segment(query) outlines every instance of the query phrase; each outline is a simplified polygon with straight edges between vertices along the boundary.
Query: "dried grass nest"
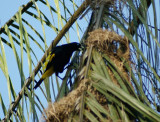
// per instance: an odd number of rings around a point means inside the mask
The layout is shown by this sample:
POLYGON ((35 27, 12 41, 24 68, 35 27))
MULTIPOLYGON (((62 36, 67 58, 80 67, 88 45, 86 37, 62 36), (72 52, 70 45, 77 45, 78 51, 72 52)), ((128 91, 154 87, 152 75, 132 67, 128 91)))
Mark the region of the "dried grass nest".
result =
POLYGON ((80 84, 77 89, 76 89, 71 92, 65 97, 64 97, 57 102, 53 103, 49 103, 48 107, 45 111, 44 109, 44 115, 47 117, 43 118, 47 122, 51 122, 49 121, 58 122, 64 122, 68 117, 73 110, 78 112, 80 108, 78 107, 80 107, 79 102, 80 104, 80 98, 84 90, 87 90, 87 85, 89 81, 90 80, 85 79, 83 80, 82 80, 80 84))
MULTIPOLYGON (((123 64, 127 62, 130 66, 131 63, 130 58, 130 51, 128 38, 124 36, 124 37, 119 35, 116 33, 108 30, 104 30, 100 28, 101 29, 97 29, 89 33, 89 37, 87 38, 86 43, 87 47, 90 47, 91 45, 97 50, 101 53, 102 53, 108 56, 115 65, 121 72, 125 78, 126 79, 128 80, 130 85, 132 86, 128 72, 123 64)), ((114 78, 114 74, 108 67, 107 69, 110 75, 113 82, 113 83, 117 84, 118 87, 119 85, 115 77, 114 78)))
POLYGON ((129 46, 128 39, 127 37, 123 37, 114 32, 106 30, 104 30, 100 28, 101 29, 97 29, 91 32, 89 32, 89 37, 87 38, 86 43, 87 47, 88 47, 92 45, 100 52, 107 54, 109 56, 117 56, 121 58, 122 57, 126 59, 127 61, 129 58, 129 46))

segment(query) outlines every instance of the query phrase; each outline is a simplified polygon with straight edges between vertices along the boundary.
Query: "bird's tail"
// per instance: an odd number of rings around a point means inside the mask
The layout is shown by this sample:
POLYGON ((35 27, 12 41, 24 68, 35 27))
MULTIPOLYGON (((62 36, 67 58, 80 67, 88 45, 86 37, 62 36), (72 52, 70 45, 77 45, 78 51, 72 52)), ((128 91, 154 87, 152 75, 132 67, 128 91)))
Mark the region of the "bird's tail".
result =
POLYGON ((39 81, 38 81, 34 87, 34 89, 37 89, 37 86, 38 88, 44 79, 42 78, 41 77, 39 81))
POLYGON ((39 81, 37 83, 34 88, 35 89, 40 86, 40 85, 45 78, 50 76, 54 73, 53 66, 51 66, 51 67, 47 69, 41 77, 39 81))

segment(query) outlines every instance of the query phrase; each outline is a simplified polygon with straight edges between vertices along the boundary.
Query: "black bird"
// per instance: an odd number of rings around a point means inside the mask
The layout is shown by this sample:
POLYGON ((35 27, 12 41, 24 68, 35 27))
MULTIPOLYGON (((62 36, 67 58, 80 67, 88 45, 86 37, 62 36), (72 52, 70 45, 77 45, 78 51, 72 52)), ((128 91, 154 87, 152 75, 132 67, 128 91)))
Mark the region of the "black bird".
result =
POLYGON ((74 42, 72 43, 66 44, 59 46, 58 46, 54 48, 53 49, 50 53, 46 60, 46 62, 44 64, 45 70, 40 79, 37 83, 34 88, 35 90, 40 85, 45 78, 51 76, 54 72, 58 77, 58 73, 62 73, 66 64, 68 64, 69 61, 71 57, 73 52, 77 50, 80 50, 81 46, 81 44, 74 42))

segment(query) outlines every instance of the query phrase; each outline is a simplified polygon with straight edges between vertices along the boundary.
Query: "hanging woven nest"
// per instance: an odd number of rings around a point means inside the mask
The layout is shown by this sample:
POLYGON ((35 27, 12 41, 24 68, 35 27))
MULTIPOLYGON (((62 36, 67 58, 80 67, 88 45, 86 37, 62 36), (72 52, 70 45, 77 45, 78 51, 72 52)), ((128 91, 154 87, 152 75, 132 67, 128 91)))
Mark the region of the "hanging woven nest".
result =
MULTIPOLYGON (((116 66, 126 79, 129 81, 129 76, 124 65, 125 62, 128 62, 130 65, 130 52, 128 39, 117 34, 117 33, 106 30, 101 29, 97 29, 89 33, 89 37, 87 38, 86 43, 87 47, 90 47, 91 45, 97 50, 101 53, 102 53, 108 56, 116 66)), ((110 76, 112 76, 112 78, 113 82, 117 84, 115 80, 114 79, 114 75, 108 68, 110 76)))

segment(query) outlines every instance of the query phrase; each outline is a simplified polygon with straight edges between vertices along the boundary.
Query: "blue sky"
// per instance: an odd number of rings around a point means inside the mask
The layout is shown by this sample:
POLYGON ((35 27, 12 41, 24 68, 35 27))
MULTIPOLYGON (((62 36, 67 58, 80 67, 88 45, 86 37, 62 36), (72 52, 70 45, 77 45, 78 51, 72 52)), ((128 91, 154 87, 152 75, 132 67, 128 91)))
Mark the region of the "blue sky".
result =
POLYGON ((0 2, 0 27, 4 25, 14 14, 18 11, 19 7, 20 6, 27 3, 29 0, 4 0, 0 2))

